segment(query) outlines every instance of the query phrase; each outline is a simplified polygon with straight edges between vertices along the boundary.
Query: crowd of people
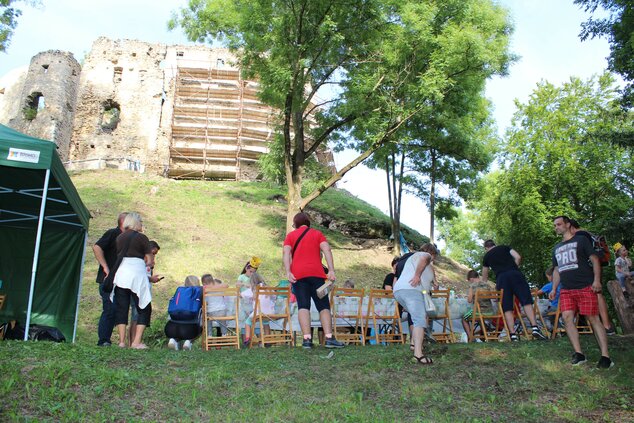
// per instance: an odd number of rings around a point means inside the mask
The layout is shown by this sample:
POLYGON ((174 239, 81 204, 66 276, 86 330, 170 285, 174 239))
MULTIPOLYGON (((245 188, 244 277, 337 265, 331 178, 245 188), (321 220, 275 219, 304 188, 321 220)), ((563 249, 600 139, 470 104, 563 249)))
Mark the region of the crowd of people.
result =
MULTIPOLYGON (((151 286, 163 278, 152 273, 159 246, 142 233, 142 219, 137 213, 120 213, 117 227, 107 231, 92 247, 100 267, 97 275, 103 307, 98 330, 98 346, 109 346, 115 325, 119 336, 119 346, 140 349, 148 348, 142 341, 145 328, 150 324, 152 292, 151 286), (111 272, 115 272, 112 292, 106 292, 103 281, 111 272), (130 308, 132 316, 129 333, 127 329, 130 308)), ((578 223, 566 216, 558 216, 553 221, 554 231, 563 238, 552 250, 552 267, 545 272, 549 282, 540 292, 549 296, 551 309, 560 309, 566 332, 573 349, 572 364, 577 366, 587 360, 581 348, 575 318, 578 313, 591 325, 601 352, 597 367, 610 368, 614 364, 609 357, 607 335, 614 333, 607 317, 607 305, 601 293, 601 265, 591 242, 590 234, 580 229, 578 223)), ((287 280, 280 282, 290 284, 297 306, 303 349, 314 348, 310 315, 311 301, 318 311, 325 348, 344 348, 344 344, 334 337, 329 298, 319 292, 326 281, 335 282, 335 265, 330 245, 322 232, 312 227, 307 213, 298 213, 293 220, 294 230, 287 234, 282 247, 284 269, 287 280)), ((428 322, 427 313, 430 290, 438 288, 433 263, 438 253, 434 244, 426 243, 419 250, 392 260, 392 272, 386 276, 382 289, 391 289, 400 309, 407 312, 413 363, 429 366, 434 361, 424 350, 424 340, 428 322)), ((487 240, 484 244, 485 252, 481 277, 475 269, 468 272, 469 289, 466 302, 473 304, 477 290, 503 290, 501 305, 511 341, 519 341, 519 333, 516 328, 514 309, 517 300, 531 326, 530 331, 533 339, 546 339, 537 323, 530 286, 520 269, 521 255, 513 248, 487 240), (491 271, 495 276, 495 285, 488 281, 491 271)), ((181 322, 169 320, 165 328, 169 349, 191 349, 192 343, 203 332, 200 321, 181 322)), ((244 265, 236 283, 239 294, 249 304, 258 285, 266 285, 258 271, 262 261, 255 256, 244 265)), ((634 276, 630 269, 631 263, 623 246, 617 245, 616 277, 624 288, 625 278, 634 276)), ((198 287, 202 298, 203 286, 228 287, 221 281, 206 273, 200 279, 193 275, 186 278, 183 286, 198 287)), ((244 307, 240 320, 245 322, 243 345, 249 345, 253 313, 252 308, 244 307)), ((211 299, 204 313, 221 317, 225 305, 211 299)), ((462 318, 466 334, 474 331, 470 324, 472 308, 462 318)), ((208 329, 224 334, 226 327, 208 329)), ((354 286, 351 281, 346 281, 346 287, 354 286)), ((489 308, 485 303, 483 313, 489 308)), ((262 306, 272 308, 272 304, 262 306)))

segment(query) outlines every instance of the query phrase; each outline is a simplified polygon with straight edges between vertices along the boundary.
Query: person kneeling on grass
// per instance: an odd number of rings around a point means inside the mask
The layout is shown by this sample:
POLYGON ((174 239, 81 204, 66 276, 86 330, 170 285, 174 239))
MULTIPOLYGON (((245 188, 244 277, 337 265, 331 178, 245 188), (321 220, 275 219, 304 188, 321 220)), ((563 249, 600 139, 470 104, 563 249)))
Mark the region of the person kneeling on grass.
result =
MULTIPOLYGON (((191 321, 181 321, 173 320, 170 318, 166 324, 164 331, 165 335, 169 338, 168 345, 168 349, 179 350, 179 344, 182 340, 182 350, 191 350, 193 341, 201 335, 202 331, 202 327, 200 319, 198 319, 191 321)), ((186 287, 200 287, 200 282, 197 276, 190 275, 185 278, 184 285, 186 287)), ((202 299, 202 287, 200 290, 201 301, 202 299)))

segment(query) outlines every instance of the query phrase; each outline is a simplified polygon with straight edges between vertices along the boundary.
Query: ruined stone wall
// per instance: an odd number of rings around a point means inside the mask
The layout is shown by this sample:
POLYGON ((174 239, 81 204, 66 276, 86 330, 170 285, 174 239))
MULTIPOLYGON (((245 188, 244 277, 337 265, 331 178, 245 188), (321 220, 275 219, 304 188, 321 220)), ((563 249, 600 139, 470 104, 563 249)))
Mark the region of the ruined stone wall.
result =
POLYGON ((54 50, 40 53, 33 57, 23 83, 17 110, 13 109, 13 115, 8 122, 8 126, 35 137, 53 141, 57 144, 58 151, 62 160, 68 158, 70 133, 72 129, 76 100, 77 89, 81 68, 71 53, 54 50))
POLYGON ((28 66, 24 66, 13 70, 0 78, 0 124, 8 125, 10 120, 19 114, 23 86, 28 72, 28 66))
POLYGON ((164 90, 164 74, 161 65, 165 56, 166 46, 131 40, 111 40, 100 36, 94 43, 84 62, 79 85, 78 104, 71 141, 71 168, 99 168, 109 161, 119 167, 131 167, 143 171, 148 168, 159 173, 168 160, 161 123, 166 94, 164 90))
MULTIPOLYGON (((27 72, 15 72, 0 79, 0 122, 27 134, 56 142, 62 159, 68 169, 96 169, 106 167, 146 171, 172 177, 189 178, 253 180, 261 176, 257 163, 260 155, 267 152, 274 135, 278 112, 260 102, 257 94, 259 87, 257 81, 243 80, 235 57, 227 49, 202 46, 169 46, 133 40, 116 40, 100 37, 94 43, 81 68, 70 52, 48 51, 34 56, 27 72), (25 110, 35 106, 35 116, 28 116, 25 110)), ((321 162, 332 167, 332 154, 320 150, 317 157, 321 162)))

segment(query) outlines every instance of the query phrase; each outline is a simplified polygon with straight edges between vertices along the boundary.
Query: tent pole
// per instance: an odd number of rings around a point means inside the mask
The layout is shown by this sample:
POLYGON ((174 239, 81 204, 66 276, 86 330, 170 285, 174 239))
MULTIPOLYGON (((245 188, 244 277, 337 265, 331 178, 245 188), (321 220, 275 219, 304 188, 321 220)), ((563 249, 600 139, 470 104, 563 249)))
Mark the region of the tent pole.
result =
POLYGON ((77 330, 77 326, 79 307, 81 293, 83 278, 84 265, 85 263, 86 247, 88 239, 88 231, 85 231, 85 235, 84 240, 82 257, 81 264, 80 276, 79 281, 79 287, 77 297, 77 302, 75 316, 75 320, 74 324, 73 333, 72 343, 75 343, 76 334, 77 330))
POLYGON ((47 198, 50 176, 50 169, 46 169, 45 178, 41 202, 36 239, 33 262, 32 263, 32 272, 27 311, 24 341, 28 340, 34 291, 35 282, 38 262, 44 218, 47 198))

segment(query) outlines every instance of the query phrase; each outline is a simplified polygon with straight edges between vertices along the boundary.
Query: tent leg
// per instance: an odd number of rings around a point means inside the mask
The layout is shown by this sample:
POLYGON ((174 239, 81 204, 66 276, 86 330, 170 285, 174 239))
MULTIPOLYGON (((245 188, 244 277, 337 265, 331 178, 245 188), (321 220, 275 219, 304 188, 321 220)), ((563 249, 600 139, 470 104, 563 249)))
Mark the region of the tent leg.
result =
POLYGON ((32 272, 27 311, 25 328, 24 341, 28 340, 34 291, 35 282, 37 270, 42 233, 46 204, 48 192, 50 176, 50 169, 46 169, 44 185, 42 194, 40 210, 37 231, 33 262, 32 263, 32 272))
POLYGON ((82 287, 84 266, 85 263, 86 247, 88 239, 88 233, 86 230, 85 234, 83 248, 82 256, 81 267, 79 278, 79 287, 77 297, 77 303, 76 307, 74 324, 73 331, 72 343, 74 343, 76 337, 78 316, 80 299, 82 287))

